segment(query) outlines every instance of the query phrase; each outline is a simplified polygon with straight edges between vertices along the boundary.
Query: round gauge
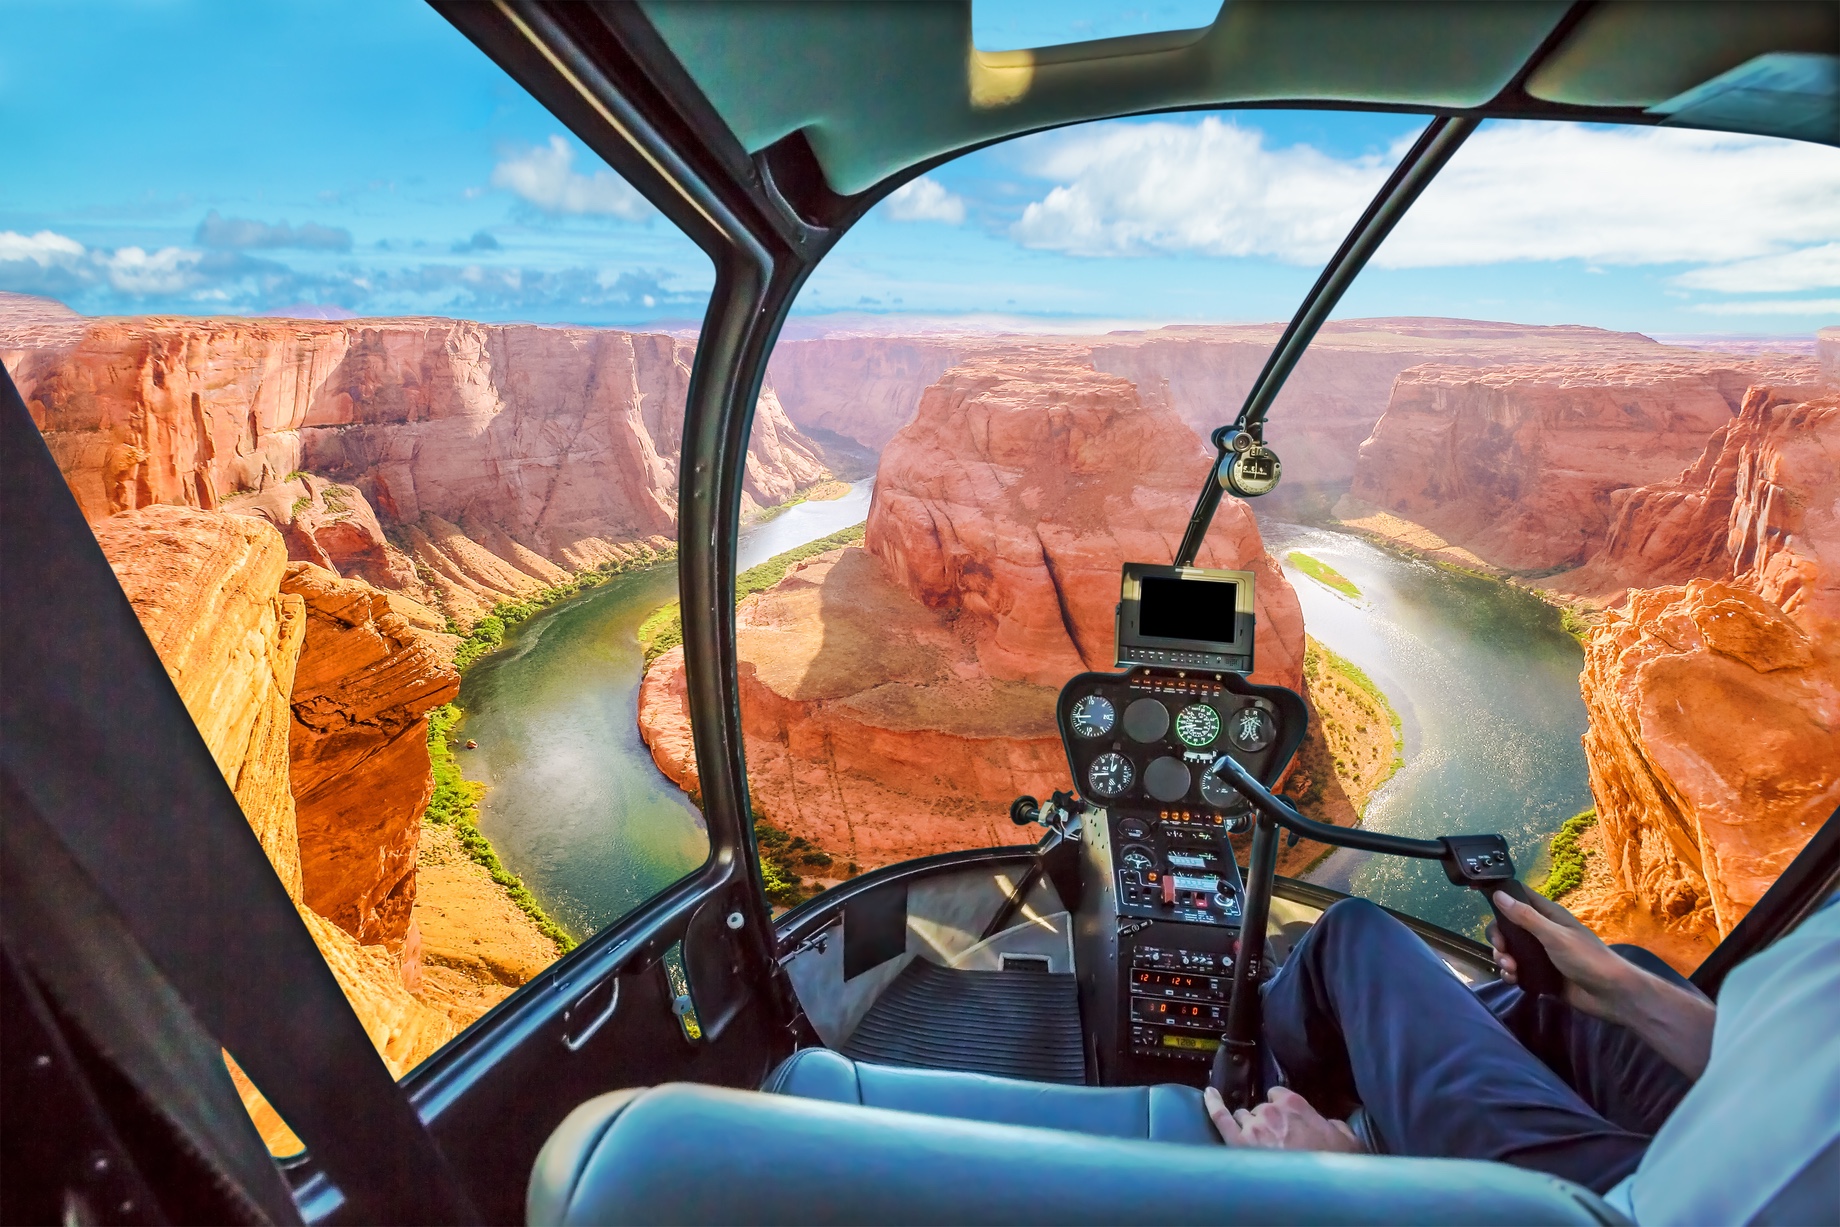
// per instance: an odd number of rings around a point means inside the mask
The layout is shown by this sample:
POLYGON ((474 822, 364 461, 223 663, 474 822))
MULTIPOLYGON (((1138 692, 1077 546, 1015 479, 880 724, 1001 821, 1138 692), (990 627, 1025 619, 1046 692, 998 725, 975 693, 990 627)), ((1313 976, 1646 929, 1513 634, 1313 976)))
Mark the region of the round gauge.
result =
POLYGON ((1081 697, 1074 705, 1071 712, 1071 726, 1077 736, 1090 739, 1104 736, 1112 730, 1115 719, 1115 710, 1112 703, 1104 697, 1096 694, 1081 697))
POLYGON ((1197 703, 1186 707, 1175 717, 1175 729, 1180 740, 1188 746, 1198 748, 1211 744, 1218 736, 1221 730, 1221 719, 1213 707, 1201 703, 1197 703))
POLYGON ((1275 739, 1277 731, 1275 722, 1269 713, 1257 706, 1247 706, 1237 711, 1229 718, 1227 731, 1229 739, 1233 745, 1245 752, 1259 752, 1269 747, 1275 739))
POLYGON ((1281 461, 1272 450, 1262 445, 1256 445, 1246 451, 1233 453, 1224 463, 1221 475, 1223 485, 1240 497, 1254 497, 1268 493, 1279 485, 1282 469, 1281 461))
POLYGON ((1154 760, 1146 767, 1144 779, 1145 788, 1157 801, 1174 802, 1182 800, 1188 793, 1191 783, 1190 768, 1181 760, 1171 756, 1163 756, 1154 760))
POLYGON ((1120 859, 1123 866, 1141 873, 1153 870, 1156 863, 1149 851, 1140 846, 1133 845, 1127 847, 1122 851, 1120 859))
POLYGON ((1218 775, 1211 773, 1204 773, 1200 782, 1200 793, 1206 803, 1229 814, 1247 808, 1247 802, 1235 789, 1218 775))
POLYGON ((1135 773, 1130 760, 1117 752, 1108 752, 1097 757, 1090 766, 1087 773, 1087 783, 1095 794, 1107 798, 1119 796, 1131 787, 1135 780, 1135 773))
POLYGON ((1118 830, 1125 839, 1140 840, 1148 837, 1148 825, 1142 820, 1135 817, 1128 817, 1120 822, 1118 830))
POLYGON ((1123 727, 1127 736, 1140 743, 1149 743, 1161 740, 1169 730, 1170 720, 1168 709, 1159 699, 1144 697, 1131 702, 1124 711, 1123 727))

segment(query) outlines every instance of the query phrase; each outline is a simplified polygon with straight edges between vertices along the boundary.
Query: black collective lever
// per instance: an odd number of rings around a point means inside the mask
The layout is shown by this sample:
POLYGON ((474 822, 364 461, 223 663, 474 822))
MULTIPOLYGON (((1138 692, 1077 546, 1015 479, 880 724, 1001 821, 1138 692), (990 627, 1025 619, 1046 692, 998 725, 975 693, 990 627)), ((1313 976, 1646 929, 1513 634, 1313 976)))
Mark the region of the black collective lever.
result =
POLYGON ((1541 943, 1526 930, 1506 919, 1492 897, 1497 889, 1531 907, 1527 890, 1516 878, 1506 842, 1499 834, 1447 836, 1434 840, 1420 840, 1322 823, 1309 819, 1267 789, 1240 764, 1224 754, 1207 769, 1237 790, 1265 819, 1292 832, 1329 844, 1415 858, 1439 860, 1451 882, 1481 891, 1490 904, 1509 954, 1516 960, 1519 987, 1531 995, 1558 995, 1565 981, 1541 943))
POLYGON ((1542 943, 1524 928, 1508 919, 1494 898, 1496 890, 1532 908, 1528 890, 1516 878, 1506 842, 1499 834, 1483 835, 1445 836, 1438 841, 1448 849, 1442 864, 1450 881, 1480 891, 1490 904, 1507 951, 1515 959, 1517 984, 1529 995, 1559 995, 1564 989, 1564 978, 1554 964, 1542 943))

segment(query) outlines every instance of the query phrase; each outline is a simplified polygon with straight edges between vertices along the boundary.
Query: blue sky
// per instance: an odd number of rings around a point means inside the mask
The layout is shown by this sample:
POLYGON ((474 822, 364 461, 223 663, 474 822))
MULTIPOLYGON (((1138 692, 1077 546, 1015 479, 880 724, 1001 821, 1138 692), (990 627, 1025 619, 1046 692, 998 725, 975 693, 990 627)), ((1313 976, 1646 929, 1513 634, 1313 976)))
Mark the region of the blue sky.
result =
MULTIPOLYGON (((705 258, 432 10, 419 3, 9 0, 0 60, 0 114, 7 115, 9 172, 0 183, 0 289, 54 296, 87 313, 256 314, 319 307, 370 315, 425 313, 488 319, 625 325, 699 318, 712 276, 705 258)), ((1001 315, 1045 327, 1285 319, 1421 119, 1344 113, 1222 112, 1090 125, 1008 143, 947 165, 876 209, 814 274, 797 311, 1001 315)), ((1840 149, 1715 134, 1495 123, 1472 138, 1342 303, 1341 316, 1407 314, 1591 324, 1656 333, 1804 334, 1840 320, 1840 149)), ((1135 7, 1086 3, 980 8, 976 41, 991 47, 1201 23, 1194 0, 1150 0, 1135 7)))

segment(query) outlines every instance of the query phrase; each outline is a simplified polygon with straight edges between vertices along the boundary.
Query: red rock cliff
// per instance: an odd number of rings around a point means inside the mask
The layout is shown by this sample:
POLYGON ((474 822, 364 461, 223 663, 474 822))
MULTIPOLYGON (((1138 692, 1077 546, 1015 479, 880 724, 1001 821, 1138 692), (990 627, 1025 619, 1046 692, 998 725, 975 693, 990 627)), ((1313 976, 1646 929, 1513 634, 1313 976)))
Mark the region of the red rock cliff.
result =
MULTIPOLYGON (((678 451, 692 345, 670 337, 605 330, 409 319, 336 322, 155 318, 90 321, 73 340, 67 320, 0 332, 0 350, 88 518, 157 503, 256 512, 283 528, 297 559, 337 567, 346 562, 370 581, 415 591, 425 583, 465 622, 502 595, 539 588, 569 571, 631 554, 635 544, 673 535, 678 451), (322 479, 313 489, 299 483, 303 470, 322 479)), ((826 472, 814 449, 791 427, 770 390, 763 393, 750 446, 746 495, 755 504, 777 503, 826 472)))
POLYGON ((1550 574, 1586 563, 1606 541, 1621 498, 1630 487, 1670 479, 1701 454, 1711 433, 1730 422, 1751 383, 1812 385, 1818 376, 1813 364, 1788 360, 1734 360, 1728 356, 1705 355, 1654 362, 1503 366, 1479 371, 1433 365, 1400 374, 1384 414, 1361 449, 1350 497, 1432 530, 1510 573, 1550 574))
POLYGON ((1748 394, 1738 418, 1716 432, 1704 455, 1679 478, 1635 490, 1623 504, 1599 571, 1610 581, 1649 583, 1699 576, 1682 586, 1636 587, 1591 635, 1581 684, 1591 719, 1585 742, 1600 823, 1601 864, 1586 889, 1569 901, 1599 932, 1646 942, 1689 967, 1738 922, 1840 802, 1840 400, 1757 389, 1748 394))
MULTIPOLYGON (((1122 561, 1171 558, 1208 461, 1199 439, 1164 406, 1141 404, 1132 384, 1049 354, 975 359, 949 372, 922 396, 917 417, 884 450, 866 541, 795 567, 775 589, 744 601, 737 615, 745 735, 754 803, 771 822, 865 868, 936 851, 1013 842, 1006 806, 1020 792, 1042 795, 1069 783, 1052 713, 1057 690, 1074 672, 1111 666, 1112 615, 1122 561)), ((1303 647, 1301 611, 1243 504, 1229 498, 1222 506, 1202 561, 1260 573, 1260 679, 1298 685, 1303 647)), ((639 699, 641 732, 665 773, 694 791, 696 780, 685 709, 681 650, 672 650, 649 671, 639 699)))

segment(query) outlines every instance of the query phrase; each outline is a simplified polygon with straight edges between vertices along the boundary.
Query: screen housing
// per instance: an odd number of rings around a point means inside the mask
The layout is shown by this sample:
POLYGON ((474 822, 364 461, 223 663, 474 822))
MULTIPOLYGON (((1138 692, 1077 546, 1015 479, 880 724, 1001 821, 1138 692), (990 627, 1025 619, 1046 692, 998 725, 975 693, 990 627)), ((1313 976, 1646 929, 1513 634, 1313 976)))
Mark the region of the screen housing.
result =
POLYGON ((1123 568, 1121 595, 1116 614, 1116 664, 1120 667, 1143 665, 1158 667, 1190 667, 1248 673, 1253 670, 1255 621, 1254 612, 1254 576, 1251 572, 1127 562, 1123 568), (1169 596, 1164 584, 1171 581, 1196 590, 1180 594, 1189 599, 1206 599, 1211 586, 1222 602, 1231 602, 1231 635, 1226 638, 1182 638, 1145 634, 1147 579, 1150 599, 1148 624, 1167 629, 1168 619, 1155 603, 1169 596))

